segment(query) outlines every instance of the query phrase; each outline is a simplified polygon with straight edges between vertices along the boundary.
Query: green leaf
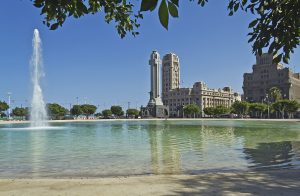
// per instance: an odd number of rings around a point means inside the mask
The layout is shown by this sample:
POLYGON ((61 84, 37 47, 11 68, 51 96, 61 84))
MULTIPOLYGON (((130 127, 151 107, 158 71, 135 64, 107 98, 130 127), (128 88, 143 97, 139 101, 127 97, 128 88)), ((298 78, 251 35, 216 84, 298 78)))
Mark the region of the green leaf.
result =
POLYGON ((283 57, 283 62, 287 64, 289 63, 289 58, 286 56, 283 57))
POLYGON ((169 15, 168 8, 165 0, 162 0, 162 1, 159 8, 159 17, 160 21, 164 28, 165 27, 167 29, 168 29, 169 15))
POLYGON ((171 2, 177 6, 178 8, 179 6, 179 0, 171 0, 171 2))
POLYGON ((275 41, 273 42, 272 42, 268 50, 268 53, 272 53, 275 47, 276 43, 275 41))
POLYGON ((281 61, 282 57, 283 54, 281 54, 279 55, 273 59, 274 64, 275 63, 279 63, 281 61))
POLYGON ((248 43, 255 41, 253 40, 256 39, 257 36, 255 35, 253 35, 248 41, 248 43))
POLYGON ((249 25, 248 28, 252 28, 258 23, 258 19, 253 20, 249 25))
POLYGON ((59 24, 60 23, 55 23, 51 25, 50 30, 54 30, 58 28, 59 24))
POLYGON ((159 0, 142 0, 140 11, 150 11, 148 10, 152 11, 156 8, 158 1, 159 0))
POLYGON ((171 2, 168 2, 168 6, 169 12, 172 17, 178 17, 178 10, 176 6, 171 2))
POLYGON ((35 7, 40 8, 44 5, 44 0, 35 0, 33 4, 35 7))
POLYGON ((239 4, 235 4, 234 8, 234 12, 236 12, 238 10, 239 6, 239 4))
POLYGON ((229 9, 233 9, 234 2, 232 1, 231 0, 228 6, 229 9))

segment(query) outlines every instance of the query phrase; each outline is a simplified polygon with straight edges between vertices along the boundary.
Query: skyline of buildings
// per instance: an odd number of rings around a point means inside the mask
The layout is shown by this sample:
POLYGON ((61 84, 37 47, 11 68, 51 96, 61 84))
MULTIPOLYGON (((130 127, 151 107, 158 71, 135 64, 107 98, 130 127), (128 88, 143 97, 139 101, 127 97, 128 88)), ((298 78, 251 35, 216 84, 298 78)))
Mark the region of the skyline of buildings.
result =
POLYGON ((157 117, 162 118, 167 116, 172 117, 183 117, 184 115, 183 109, 185 105, 192 104, 192 103, 198 105, 201 111, 198 117, 205 117, 203 110, 207 107, 213 107, 223 105, 228 108, 236 101, 241 101, 241 95, 233 91, 231 87, 225 87, 216 89, 210 88, 202 81, 195 82, 192 88, 180 88, 180 64, 179 57, 173 53, 166 54, 163 58, 161 69, 160 67, 161 62, 159 53, 157 51, 153 51, 150 56, 149 64, 150 66, 150 78, 151 82, 150 93, 150 98, 146 107, 141 106, 142 116, 145 117, 157 117), (162 97, 159 96, 160 85, 162 85, 162 97), (162 71, 162 75, 160 77, 160 68, 162 71))
MULTIPOLYGON (((157 104, 157 102, 161 102, 168 106, 170 115, 175 116, 181 115, 178 108, 191 103, 195 103, 200 106, 201 110, 206 107, 221 105, 230 106, 232 101, 239 100, 238 93, 233 91, 230 87, 218 88, 209 88, 206 83, 197 81, 193 84, 192 88, 188 87, 185 88, 181 87, 182 82, 180 72, 180 58, 174 53, 169 53, 163 56, 162 62, 158 53, 156 52, 155 56, 149 62, 150 65, 154 63, 157 67, 152 67, 153 84, 153 96, 156 105, 162 105, 161 103, 157 104), (200 96, 198 97, 194 96, 196 92, 200 96), (196 89, 200 87, 200 91, 196 89), (210 94, 213 98, 209 98, 210 94), (157 66, 162 64, 162 67, 157 66)), ((294 99, 300 102, 300 73, 295 73, 289 68, 280 63, 276 64, 273 63, 273 56, 265 53, 261 56, 256 55, 256 64, 252 66, 253 72, 251 73, 244 73, 243 79, 244 79, 242 87, 245 93, 241 94, 246 101, 257 102, 266 101, 266 93, 270 88, 275 86, 280 88, 282 91, 283 98, 294 99)), ((81 97, 81 104, 88 103, 96 105, 99 110, 107 108, 106 106, 113 105, 120 105, 124 108, 127 108, 132 103, 133 107, 131 108, 137 108, 144 103, 137 101, 133 102, 129 101, 117 102, 113 104, 100 101, 98 103, 94 103, 87 100, 87 97, 81 97)), ((24 102, 17 102, 12 98, 12 104, 16 107, 30 105, 30 104, 26 98, 24 102)), ((60 103, 67 108, 78 103, 78 96, 77 101, 70 102, 60 103)), ((3 99, 3 101, 8 101, 3 99)))

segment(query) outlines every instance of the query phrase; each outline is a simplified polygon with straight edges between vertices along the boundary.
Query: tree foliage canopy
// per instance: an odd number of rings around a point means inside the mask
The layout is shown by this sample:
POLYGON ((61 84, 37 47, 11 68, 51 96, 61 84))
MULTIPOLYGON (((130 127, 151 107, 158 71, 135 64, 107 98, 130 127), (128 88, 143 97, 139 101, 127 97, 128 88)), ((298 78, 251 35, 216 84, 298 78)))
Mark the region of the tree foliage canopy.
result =
POLYGON ((266 104, 262 103, 250 103, 249 106, 249 113, 250 111, 253 115, 253 116, 262 118, 263 114, 267 109, 268 106, 266 104))
POLYGON ((110 117, 112 115, 112 111, 109 109, 104 110, 102 111, 102 115, 106 118, 110 117))
POLYGON ((290 113, 293 113, 297 112, 300 107, 300 105, 297 101, 293 100, 290 100, 287 104, 286 111, 290 113))
POLYGON ((284 113, 288 105, 288 100, 282 100, 278 101, 272 104, 272 108, 276 111, 280 112, 283 119, 284 117, 284 113))
POLYGON ((203 109, 203 112, 207 115, 211 116, 215 115, 215 108, 213 107, 207 107, 203 109))
POLYGON ((88 104, 84 104, 80 106, 82 113, 86 115, 87 116, 94 114, 96 112, 97 108, 95 105, 88 104))
POLYGON ((22 117, 27 116, 29 115, 29 111, 28 108, 23 108, 17 107, 13 109, 12 112, 14 116, 22 117))
POLYGON ((270 99, 272 102, 276 102, 282 99, 282 93, 280 89, 276 87, 273 87, 269 89, 268 95, 270 99))
POLYGON ((56 103, 51 103, 47 104, 47 106, 49 117, 50 115, 52 119, 59 119, 63 117, 67 114, 68 110, 62 106, 56 103))
POLYGON ((134 30, 139 27, 137 20, 138 18, 143 17, 138 13, 134 15, 133 10, 134 5, 129 1, 123 0, 90 0, 88 1, 82 0, 33 0, 33 5, 36 7, 41 9, 41 15, 44 15, 44 19, 43 23, 48 26, 52 31, 63 25, 67 18, 70 17, 79 18, 87 14, 95 14, 99 12, 103 12, 105 22, 109 23, 113 21, 115 22, 118 33, 121 37, 125 37, 126 33, 131 32, 134 36, 139 33, 134 30))
POLYGON ((124 115, 124 111, 123 111, 121 106, 111 106, 111 109, 110 109, 113 115, 118 116, 118 117, 124 115))
MULTIPOLYGON (((179 16, 179 10, 181 0, 141 0, 140 8, 134 9, 137 5, 128 0, 65 0, 32 0, 34 6, 41 9, 41 15, 44 15, 44 22, 51 30, 55 30, 65 22, 68 17, 78 18, 87 14, 94 14, 100 12, 104 14, 104 20, 108 23, 114 21, 118 34, 123 38, 128 32, 135 36, 138 35, 137 29, 140 25, 138 20, 143 18, 143 13, 153 11, 158 8, 158 16, 162 26, 168 29, 169 20, 170 16, 175 18, 179 16)), ((283 60, 286 64, 290 58, 290 53, 293 53, 295 48, 299 45, 300 31, 300 0, 229 0, 228 7, 230 17, 240 10, 253 14, 256 18, 249 23, 250 33, 248 34, 249 38, 248 42, 252 44, 254 54, 262 54, 262 48, 268 48, 268 53, 278 53, 278 56, 273 60, 276 62, 283 60)), ((203 7, 209 0, 196 0, 197 4, 203 7)), ((188 0, 191 2, 196 2, 193 0, 188 0)))
POLYGON ((298 110, 300 106, 298 102, 294 100, 290 100, 284 99, 285 100, 280 100, 272 104, 272 106, 274 110, 279 112, 281 113, 281 117, 284 118, 284 116, 285 112, 290 113, 294 113, 298 110))
POLYGON ((73 106, 70 111, 71 114, 77 116, 78 116, 82 114, 83 114, 82 110, 80 105, 73 105, 73 106))
POLYGON ((8 109, 9 109, 9 107, 7 103, 3 101, 0 101, 0 112, 5 111, 8 109))
POLYGON ((230 111, 228 108, 222 105, 219 105, 215 107, 214 112, 215 110, 215 115, 219 115, 217 116, 229 113, 230 111))
POLYGON ((218 116, 229 113, 230 112, 229 108, 226 107, 222 105, 219 105, 215 107, 208 107, 203 109, 204 113, 207 115, 212 116, 210 115, 214 116, 218 116))
POLYGON ((232 112, 236 114, 243 115, 247 114, 248 112, 249 107, 249 103, 244 101, 237 101, 233 103, 231 107, 232 107, 232 112))
POLYGON ((128 116, 134 116, 135 117, 139 115, 139 110, 130 108, 129 109, 128 108, 126 112, 128 116))
POLYGON ((88 104, 85 104, 81 105, 73 105, 73 106, 70 111, 71 114, 76 116, 83 115, 83 114, 87 116, 94 114, 96 112, 97 108, 95 105, 88 104))
POLYGON ((192 113, 195 117, 195 114, 199 114, 201 110, 200 109, 198 105, 194 104, 190 104, 185 106, 184 107, 183 109, 185 114, 188 115, 192 115, 192 113))

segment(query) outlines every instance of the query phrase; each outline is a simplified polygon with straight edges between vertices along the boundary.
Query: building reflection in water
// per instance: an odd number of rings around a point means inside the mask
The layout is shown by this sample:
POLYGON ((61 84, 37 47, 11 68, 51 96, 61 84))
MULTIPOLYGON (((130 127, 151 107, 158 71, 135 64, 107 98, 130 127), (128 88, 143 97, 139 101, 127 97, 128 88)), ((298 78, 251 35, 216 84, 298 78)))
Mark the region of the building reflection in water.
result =
POLYGON ((181 173, 181 164, 180 151, 178 146, 178 142, 175 134, 169 134, 170 126, 167 124, 156 123, 149 125, 148 130, 151 154, 151 172, 155 174, 176 174, 181 173))
POLYGON ((237 136, 245 138, 245 145, 243 150, 249 163, 249 168, 257 169, 270 168, 292 168, 299 167, 300 156, 299 143, 300 145, 299 139, 300 135, 297 131, 289 130, 282 131, 281 129, 269 129, 267 128, 258 130, 254 128, 250 128, 244 129, 239 128, 237 131, 237 136))
POLYGON ((151 154, 151 173, 158 174, 169 174, 192 173, 197 173, 209 170, 215 170, 220 169, 224 170, 237 169, 247 169, 247 162, 243 153, 236 153, 236 149, 241 149, 243 144, 243 138, 236 138, 234 134, 234 129, 230 127, 223 128, 219 127, 212 127, 200 125, 187 125, 170 122, 157 122, 155 123, 149 123, 149 128, 148 130, 151 154))
POLYGON ((252 167, 256 168, 267 167, 284 167, 289 166, 291 162, 294 155, 292 153, 292 145, 290 141, 284 141, 282 142, 260 143, 257 147, 252 149, 250 148, 245 148, 244 152, 247 154, 247 158, 252 160, 251 161, 253 165, 254 166, 249 166, 252 167))

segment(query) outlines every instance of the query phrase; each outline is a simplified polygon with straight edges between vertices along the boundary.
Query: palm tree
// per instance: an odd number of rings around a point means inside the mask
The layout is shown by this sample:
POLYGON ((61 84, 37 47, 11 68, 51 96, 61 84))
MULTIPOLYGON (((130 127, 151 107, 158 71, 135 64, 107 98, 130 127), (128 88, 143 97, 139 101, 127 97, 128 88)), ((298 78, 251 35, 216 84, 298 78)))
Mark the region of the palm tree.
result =
POLYGON ((282 94, 281 90, 277 87, 273 87, 269 89, 269 96, 272 102, 276 102, 282 99, 282 94))

